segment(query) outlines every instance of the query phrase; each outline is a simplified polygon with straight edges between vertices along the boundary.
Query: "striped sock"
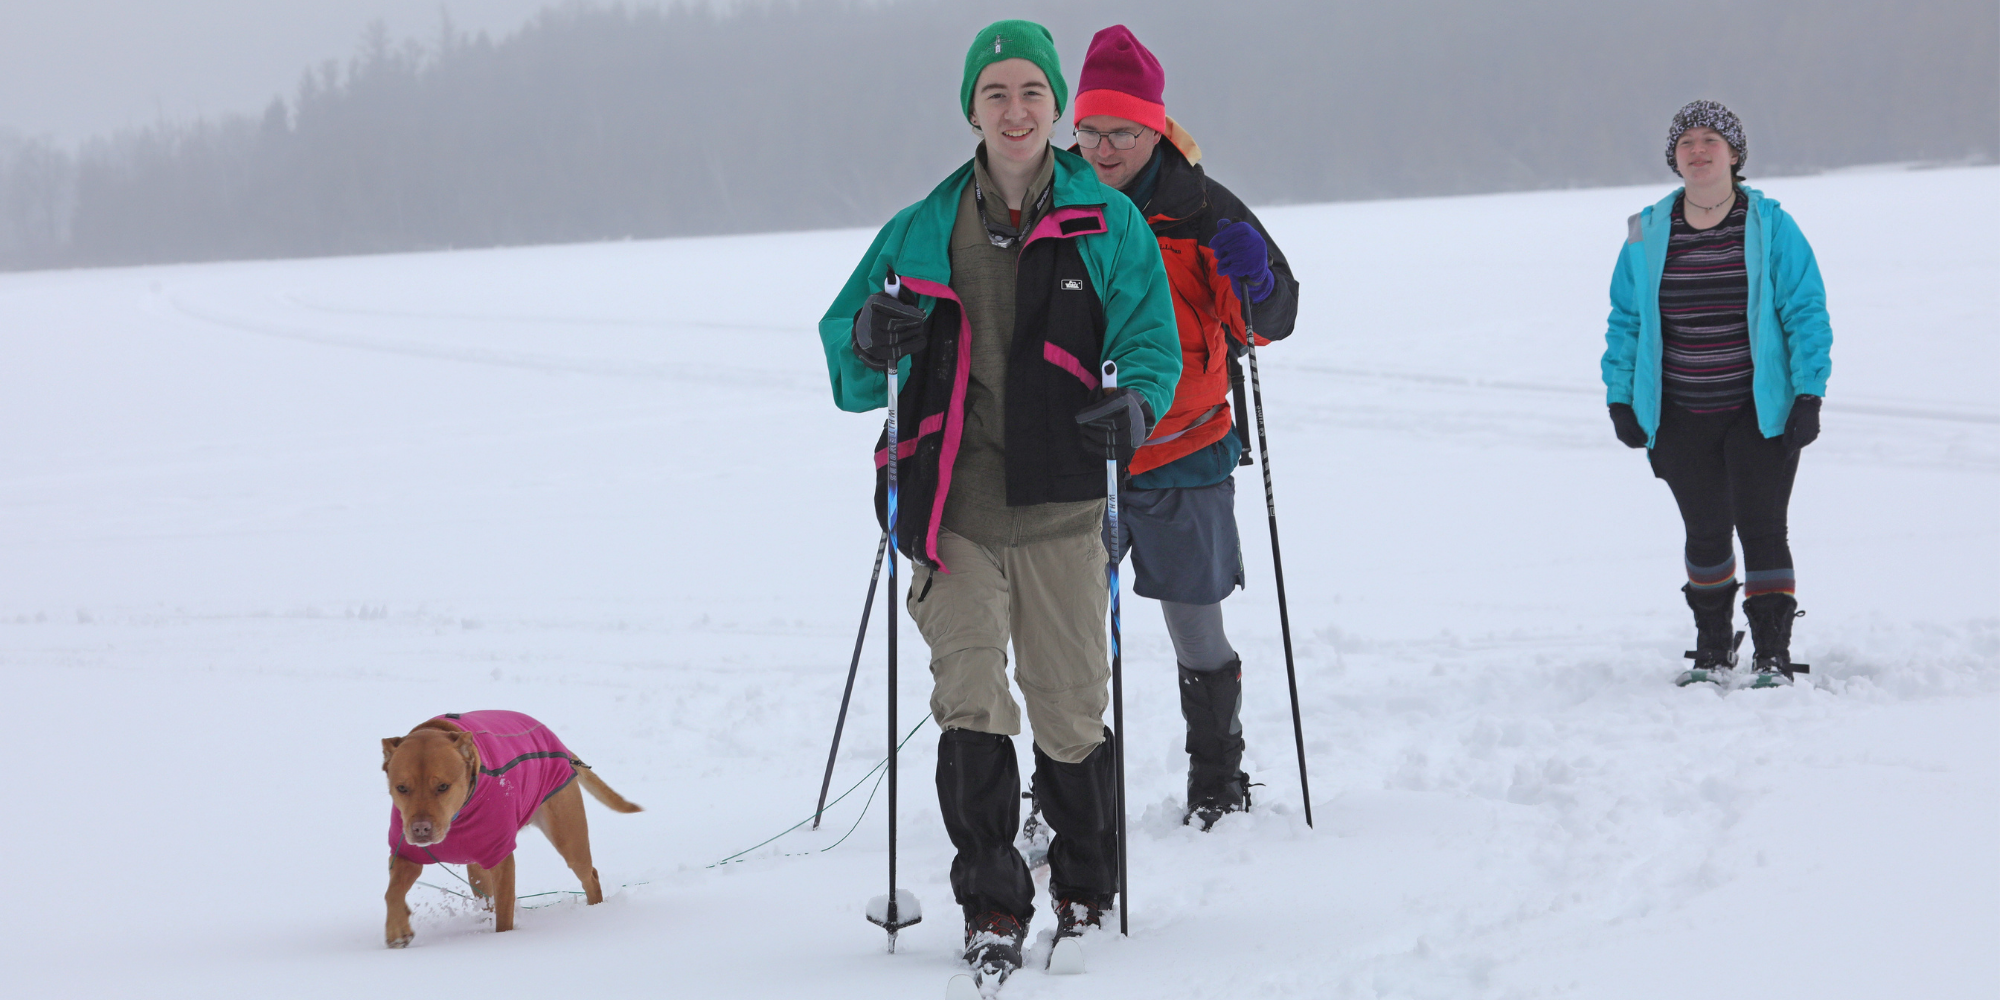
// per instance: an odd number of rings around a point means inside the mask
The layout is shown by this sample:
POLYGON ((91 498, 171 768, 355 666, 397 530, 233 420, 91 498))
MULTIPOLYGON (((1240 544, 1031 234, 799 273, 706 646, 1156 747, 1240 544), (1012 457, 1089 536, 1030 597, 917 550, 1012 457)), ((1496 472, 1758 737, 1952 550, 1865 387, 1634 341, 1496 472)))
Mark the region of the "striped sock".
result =
POLYGON ((1787 568, 1749 571, 1745 574, 1746 583, 1745 596, 1750 597, 1771 593, 1795 594, 1795 569, 1787 568))
POLYGON ((1732 552, 1730 557, 1721 563, 1713 566, 1696 566, 1690 561, 1685 560, 1690 587, 1694 589, 1717 589, 1730 586, 1735 583, 1736 561, 1732 552))

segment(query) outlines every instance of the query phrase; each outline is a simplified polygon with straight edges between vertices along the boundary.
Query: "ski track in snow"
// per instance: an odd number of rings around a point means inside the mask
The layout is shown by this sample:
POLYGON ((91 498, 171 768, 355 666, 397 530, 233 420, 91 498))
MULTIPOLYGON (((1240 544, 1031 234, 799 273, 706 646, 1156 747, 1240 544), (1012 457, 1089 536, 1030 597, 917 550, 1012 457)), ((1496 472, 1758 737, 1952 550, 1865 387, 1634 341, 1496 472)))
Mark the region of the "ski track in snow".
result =
MULTIPOLYGON (((851 231, 343 259, 0 276, 0 677, 0 721, 46 775, 1 828, 8 896, 0 958, 24 996, 348 996, 430 980, 515 993, 858 997, 940 996, 960 937, 931 783, 936 732, 925 726, 902 753, 902 880, 928 907, 891 958, 860 910, 884 886, 884 793, 863 777, 884 752, 879 607, 842 745, 826 822, 710 868, 811 814, 874 546, 866 455, 880 418, 833 410, 812 324, 871 233, 851 231), (646 813, 589 813, 606 906, 539 896, 504 938, 470 901, 420 885, 411 950, 380 947, 384 803, 377 741, 438 712, 491 707, 536 714, 646 813)), ((1610 437, 1596 374, 1608 278, 1625 216, 1662 193, 1648 188, 1279 208, 1264 214, 1304 282, 1298 336, 1261 352, 1317 829, 1303 822, 1257 469, 1238 477, 1249 586, 1226 607, 1246 668, 1245 723, 1258 808, 1204 835, 1179 825, 1180 725, 1168 643, 1151 600, 1125 601, 1133 937, 1092 937, 1085 977, 1016 976, 1006 997, 1988 997, 2000 992, 2000 517, 2000 414, 1992 402, 2000 170, 1989 168, 1770 180, 1818 250, 1837 332, 1825 436, 1806 453, 1792 511, 1803 608, 1796 649, 1814 671, 1792 690, 1673 689, 1690 634, 1678 587, 1680 531, 1667 490, 1610 437), (1465 222, 1526 242, 1494 261, 1465 222)), ((552 850, 532 831, 521 838, 520 893, 575 889, 552 850)), ((926 713, 922 642, 903 627, 903 729, 926 713)))

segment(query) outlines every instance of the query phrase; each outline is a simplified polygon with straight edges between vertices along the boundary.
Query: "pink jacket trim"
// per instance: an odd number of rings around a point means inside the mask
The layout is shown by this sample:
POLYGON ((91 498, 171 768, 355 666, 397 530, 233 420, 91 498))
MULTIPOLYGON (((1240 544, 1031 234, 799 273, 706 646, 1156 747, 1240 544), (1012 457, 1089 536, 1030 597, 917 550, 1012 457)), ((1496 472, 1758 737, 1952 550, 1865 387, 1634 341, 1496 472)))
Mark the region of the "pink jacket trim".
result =
POLYGON ((1051 342, 1045 342, 1043 354, 1045 359, 1075 376, 1089 389, 1098 389, 1099 381, 1073 354, 1051 342))
MULTIPOLYGON (((933 414, 922 421, 919 426, 919 431, 916 438, 900 439, 898 443, 898 457, 905 459, 914 455, 919 440, 923 437, 939 431, 944 423, 944 414, 933 414)), ((879 469, 887 465, 887 447, 875 451, 875 466, 879 469)))
POLYGON ((1095 206, 1058 208, 1042 218, 1023 243, 1024 251, 1027 244, 1041 238, 1064 238, 1100 234, 1108 231, 1101 209, 1095 206))
MULTIPOLYGON (((938 540, 955 460, 962 442, 965 398, 969 384, 971 327, 961 300, 949 286, 918 278, 900 276, 902 284, 918 294, 951 301, 959 305, 961 328, 952 393, 945 414, 943 449, 940 458, 938 483, 934 495, 932 514, 925 541, 925 551, 940 572, 951 572, 939 557, 938 540)), ((920 427, 919 437, 926 432, 920 427)))

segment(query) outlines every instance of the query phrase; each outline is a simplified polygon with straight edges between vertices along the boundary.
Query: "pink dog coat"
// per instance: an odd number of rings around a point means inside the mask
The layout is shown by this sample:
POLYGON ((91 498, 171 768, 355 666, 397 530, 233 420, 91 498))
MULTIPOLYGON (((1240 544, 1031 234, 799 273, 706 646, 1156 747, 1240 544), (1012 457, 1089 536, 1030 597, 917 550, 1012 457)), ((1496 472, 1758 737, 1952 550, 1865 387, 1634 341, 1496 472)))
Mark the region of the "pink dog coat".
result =
POLYGON ((566 746, 544 725, 522 713, 499 710, 448 714, 438 717, 456 722, 473 738, 481 762, 466 803, 452 819, 443 841, 425 846, 410 845, 403 839, 403 817, 393 805, 388 840, 394 855, 419 864, 441 862, 476 864, 483 868, 494 868, 515 850, 517 835, 542 803, 574 779, 576 770, 566 746))

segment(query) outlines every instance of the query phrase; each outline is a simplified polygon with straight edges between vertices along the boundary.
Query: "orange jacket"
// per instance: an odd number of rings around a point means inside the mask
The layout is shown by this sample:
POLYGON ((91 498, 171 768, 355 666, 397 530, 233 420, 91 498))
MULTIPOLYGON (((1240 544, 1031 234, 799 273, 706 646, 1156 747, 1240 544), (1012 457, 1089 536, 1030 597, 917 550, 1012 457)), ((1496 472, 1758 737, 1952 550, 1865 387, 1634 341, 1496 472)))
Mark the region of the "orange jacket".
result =
POLYGON ((1259 346, 1291 334, 1296 314, 1297 283, 1282 252, 1258 220, 1231 191, 1205 176, 1197 143, 1169 117, 1157 186, 1143 210, 1155 233, 1172 289, 1183 362, 1181 375, 1170 410, 1158 419, 1149 438, 1137 451, 1129 468, 1133 476, 1155 469, 1214 444, 1232 430, 1228 360, 1243 344, 1243 308, 1228 278, 1215 273, 1215 255, 1208 245, 1221 219, 1252 224, 1267 240, 1276 287, 1254 311, 1259 346))

